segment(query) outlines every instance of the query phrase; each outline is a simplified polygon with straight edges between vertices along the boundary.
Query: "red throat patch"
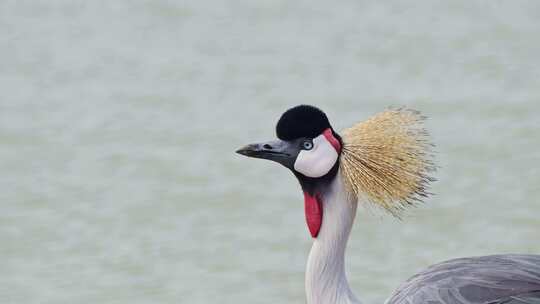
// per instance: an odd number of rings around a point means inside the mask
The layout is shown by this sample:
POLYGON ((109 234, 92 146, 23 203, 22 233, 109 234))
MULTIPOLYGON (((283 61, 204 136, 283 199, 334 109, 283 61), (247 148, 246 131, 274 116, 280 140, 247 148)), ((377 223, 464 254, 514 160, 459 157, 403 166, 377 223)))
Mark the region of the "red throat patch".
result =
POLYGON ((316 238, 318 234, 322 224, 323 212, 322 205, 322 201, 318 193, 313 196, 304 191, 305 207, 305 215, 308 228, 312 237, 316 238))

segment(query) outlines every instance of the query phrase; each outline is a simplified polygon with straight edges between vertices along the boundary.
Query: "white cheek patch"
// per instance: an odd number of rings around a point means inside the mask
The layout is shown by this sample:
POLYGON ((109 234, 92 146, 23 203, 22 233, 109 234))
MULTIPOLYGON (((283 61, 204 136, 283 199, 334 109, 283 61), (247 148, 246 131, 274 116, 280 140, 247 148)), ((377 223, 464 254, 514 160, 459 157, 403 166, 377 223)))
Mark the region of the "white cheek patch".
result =
POLYGON ((338 158, 338 154, 336 150, 326 139, 323 134, 313 139, 313 148, 310 150, 301 150, 297 157, 294 165, 294 169, 299 172, 308 177, 317 178, 325 175, 331 170, 338 158))

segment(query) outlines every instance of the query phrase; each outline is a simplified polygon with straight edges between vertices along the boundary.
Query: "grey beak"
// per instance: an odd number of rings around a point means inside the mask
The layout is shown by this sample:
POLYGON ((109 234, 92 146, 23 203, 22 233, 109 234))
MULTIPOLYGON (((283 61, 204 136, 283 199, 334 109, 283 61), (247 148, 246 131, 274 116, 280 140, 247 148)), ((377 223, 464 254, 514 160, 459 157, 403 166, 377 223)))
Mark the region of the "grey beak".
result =
POLYGON ((299 147, 292 142, 279 140, 270 141, 261 143, 250 144, 243 147, 237 150, 236 153, 249 157, 265 159, 274 161, 279 163, 289 168, 293 168, 295 160, 299 152, 299 147))

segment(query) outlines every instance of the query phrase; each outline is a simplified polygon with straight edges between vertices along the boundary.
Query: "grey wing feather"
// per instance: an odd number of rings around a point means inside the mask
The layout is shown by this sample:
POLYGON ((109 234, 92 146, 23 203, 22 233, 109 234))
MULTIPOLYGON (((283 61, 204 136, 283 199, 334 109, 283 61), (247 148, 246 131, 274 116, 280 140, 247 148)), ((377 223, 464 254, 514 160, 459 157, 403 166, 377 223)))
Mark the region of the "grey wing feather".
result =
POLYGON ((540 304, 540 292, 534 292, 528 294, 513 296, 508 299, 497 303, 506 304, 540 304))
POLYGON ((509 254, 507 255, 496 255, 455 259, 447 261, 431 266, 410 278, 397 289, 385 303, 389 304, 415 304, 419 303, 432 304, 540 304, 540 255, 525 255, 509 254))

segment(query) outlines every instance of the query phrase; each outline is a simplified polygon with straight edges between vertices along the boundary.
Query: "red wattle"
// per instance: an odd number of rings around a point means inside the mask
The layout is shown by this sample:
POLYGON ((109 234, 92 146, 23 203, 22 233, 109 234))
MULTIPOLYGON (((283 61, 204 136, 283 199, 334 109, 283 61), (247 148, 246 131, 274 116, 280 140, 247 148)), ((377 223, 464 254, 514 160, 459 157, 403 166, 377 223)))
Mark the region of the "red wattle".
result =
POLYGON ((323 212, 322 206, 322 202, 318 194, 311 196, 308 192, 304 192, 305 206, 305 213, 307 225, 311 235, 314 238, 316 238, 318 234, 322 224, 323 212))

